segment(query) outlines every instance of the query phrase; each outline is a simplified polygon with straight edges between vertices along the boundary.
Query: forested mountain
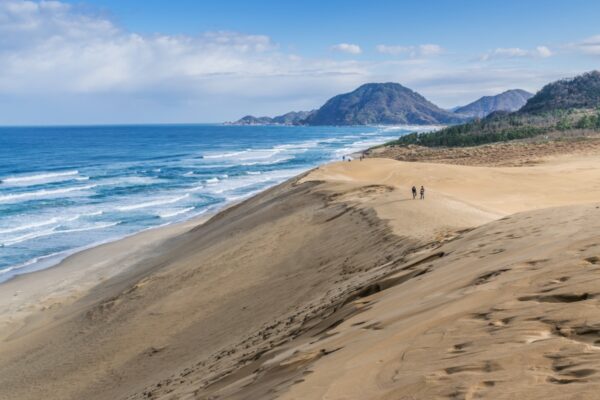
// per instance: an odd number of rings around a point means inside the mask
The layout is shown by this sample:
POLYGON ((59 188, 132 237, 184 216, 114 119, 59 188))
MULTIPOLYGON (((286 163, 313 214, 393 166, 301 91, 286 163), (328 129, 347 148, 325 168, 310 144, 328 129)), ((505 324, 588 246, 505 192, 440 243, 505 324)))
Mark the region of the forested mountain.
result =
POLYGON ((466 120, 462 116, 451 113, 438 107, 419 94, 397 83, 370 83, 361 86, 352 92, 335 96, 328 101, 304 122, 309 125, 356 125, 379 124, 447 124, 456 123, 466 120))
POLYGON ((600 72, 594 71, 569 79, 565 79, 548 84, 529 100, 518 112, 495 112, 482 119, 478 119, 464 124, 448 127, 439 131, 421 134, 414 133, 402 137, 391 143, 400 145, 413 144, 428 146, 466 146, 531 137, 552 132, 558 132, 592 130, 600 130, 600 72))
POLYGON ((237 125, 266 124, 305 125, 360 125, 437 124, 450 124, 464 122, 468 117, 442 109, 430 102, 421 95, 397 83, 370 83, 361 86, 352 92, 338 95, 329 100, 317 110, 306 112, 292 112, 272 118, 268 117, 256 117, 249 115, 233 123, 237 125))

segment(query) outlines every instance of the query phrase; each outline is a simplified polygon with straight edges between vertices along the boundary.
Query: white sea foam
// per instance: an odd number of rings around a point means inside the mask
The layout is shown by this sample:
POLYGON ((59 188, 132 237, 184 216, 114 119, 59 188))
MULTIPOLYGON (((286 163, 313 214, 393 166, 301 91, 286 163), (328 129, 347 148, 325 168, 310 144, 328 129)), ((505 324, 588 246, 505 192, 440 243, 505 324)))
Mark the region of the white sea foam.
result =
POLYGON ((209 154, 204 156, 205 159, 233 159, 236 161, 244 161, 260 159, 267 159, 284 150, 284 148, 280 148, 276 147, 265 149, 249 149, 242 151, 233 152, 216 154, 209 154))
POLYGON ((110 223, 102 224, 85 227, 59 230, 60 225, 57 225, 49 229, 39 231, 5 240, 2 244, 2 246, 12 246, 12 245, 43 237, 49 236, 57 234, 61 234, 79 232, 102 229, 118 225, 121 221, 110 223))
POLYGON ((87 213, 85 214, 80 215, 86 217, 89 216, 96 216, 104 214, 104 211, 96 211, 94 212, 87 213))
POLYGON ((261 161, 249 162, 241 163, 242 166, 264 165, 270 165, 282 163, 293 159, 293 157, 289 156, 291 157, 284 157, 271 160, 267 161, 261 161))
POLYGON ((188 192, 196 192, 201 190, 205 188, 205 186, 203 185, 198 185, 200 186, 195 186, 190 188, 189 190, 188 188, 188 192))
POLYGON ((150 177, 130 176, 122 176, 124 177, 109 178, 98 181, 98 185, 103 186, 118 186, 141 185, 149 185, 162 182, 163 180, 159 178, 150 177))
POLYGON ((296 153, 299 152, 303 152, 316 147, 321 143, 329 139, 324 140, 313 140, 297 143, 295 143, 276 145, 273 148, 275 149, 289 151, 296 153))
MULTIPOLYGON (((38 237, 65 234, 64 243, 79 250, 91 240, 106 240, 109 236, 114 240, 115 234, 139 232, 140 228, 170 224, 181 219, 187 219, 204 212, 218 209, 228 202, 241 200, 307 169, 329 157, 333 159, 382 142, 389 138, 396 139, 407 126, 381 128, 373 131, 352 129, 336 136, 330 135, 319 138, 285 137, 286 143, 273 145, 258 141, 255 145, 261 148, 215 148, 203 157, 183 158, 176 160, 161 160, 159 164, 149 164, 144 160, 125 163, 119 161, 106 166, 105 170, 97 174, 81 169, 81 173, 74 171, 53 171, 57 176, 41 176, 48 174, 42 172, 32 175, 6 176, 14 182, 0 182, 0 202, 18 201, 43 196, 58 198, 87 196, 94 191, 82 192, 92 187, 78 185, 94 184, 105 189, 102 196, 88 203, 88 199, 78 198, 76 203, 58 207, 48 212, 34 208, 1 217, 0 241, 31 240, 24 246, 15 245, 2 261, 5 266, 14 256, 21 262, 31 249, 31 257, 51 251, 56 243, 63 240, 63 236, 52 236, 53 240, 34 240, 32 236, 38 237), (92 216, 120 211, 139 210, 148 218, 139 223, 141 216, 123 217, 122 229, 103 228, 104 222, 92 216), (129 186, 158 183, 164 184, 159 190, 141 192, 141 186, 128 193, 129 186), (178 172, 178 176, 159 177, 160 167, 178 172), (289 160, 297 160, 301 168, 287 169, 290 165, 289 160), (202 208, 198 203, 207 198, 214 204, 202 208), (73 233, 93 229, 99 229, 96 233, 84 235, 73 233), (244 166, 253 165, 252 171, 244 171, 244 166), (113 195, 111 188, 121 186, 113 195), (312 148, 311 154, 301 154, 312 148), (49 186, 36 186, 50 182, 49 186)), ((3 276, 9 277, 25 264, 24 272, 48 266, 55 259, 50 255, 40 257, 7 269, 14 271, 3 276)))
POLYGON ((247 150, 243 151, 240 151, 224 153, 210 154, 204 155, 203 158, 208 159, 214 159, 229 158, 246 153, 247 153, 247 150))
POLYGON ((40 181, 61 180, 66 178, 71 179, 70 177, 74 176, 79 174, 79 171, 75 170, 70 171, 52 172, 48 172, 34 175, 12 176, 0 179, 0 183, 11 184, 21 184, 25 183, 29 184, 36 183, 40 181))
POLYGON ((117 208, 118 211, 128 211, 146 208, 162 205, 175 203, 185 199, 189 197, 189 193, 181 196, 163 199, 157 200, 141 203, 124 206, 118 207, 117 208))
POLYGON ((12 233, 41 227, 57 223, 59 219, 55 217, 50 219, 43 221, 27 224, 11 228, 1 229, 0 230, 0 234, 12 233))
POLYGON ((25 231, 50 225, 55 224, 61 222, 72 222, 81 218, 84 217, 98 216, 103 214, 103 211, 96 211, 92 212, 72 215, 68 217, 52 217, 52 218, 40 221, 28 223, 10 228, 6 228, 0 229, 0 234, 14 233, 15 232, 25 231))
POLYGON ((6 240, 2 243, 2 247, 6 246, 10 246, 19 243, 23 242, 40 237, 46 236, 50 235, 54 233, 56 228, 57 228, 61 225, 56 225, 49 229, 42 230, 27 234, 11 238, 6 240))
POLYGON ((169 218, 187 213, 195 209, 195 207, 188 207, 188 208, 177 210, 172 210, 163 212, 158 214, 159 217, 164 219, 169 218))
MULTIPOLYGON (((250 176, 244 176, 230 179, 230 180, 221 182, 218 186, 210 186, 206 188, 207 193, 219 195, 226 194, 226 199, 229 200, 229 193, 243 191, 244 189, 254 187, 258 185, 257 189, 253 190, 253 194, 256 190, 260 190, 270 183, 275 183, 296 175, 304 171, 304 168, 294 168, 296 169, 291 169, 263 172, 259 174, 250 174, 250 176)), ((238 196, 237 192, 234 197, 238 196)))
POLYGON ((330 138, 326 139, 322 139, 317 142, 321 143, 336 143, 342 141, 342 139, 336 138, 330 138))
POLYGON ((82 191, 92 189, 98 185, 94 184, 93 185, 70 187, 58 189, 44 189, 36 191, 20 193, 8 194, 0 196, 0 202, 11 202, 17 200, 34 199, 32 198, 49 197, 74 192, 82 191))
POLYGON ((272 148, 270 149, 259 149, 248 151, 244 157, 240 157, 237 159, 238 161, 261 160, 268 159, 283 151, 283 149, 272 148))

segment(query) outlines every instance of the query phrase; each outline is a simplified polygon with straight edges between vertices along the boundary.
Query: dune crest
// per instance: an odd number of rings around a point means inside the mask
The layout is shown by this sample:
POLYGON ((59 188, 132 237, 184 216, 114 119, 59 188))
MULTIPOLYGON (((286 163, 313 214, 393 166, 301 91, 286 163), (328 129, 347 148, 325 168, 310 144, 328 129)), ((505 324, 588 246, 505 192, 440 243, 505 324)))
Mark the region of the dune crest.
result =
MULTIPOLYGON (((536 166, 513 168, 456 166, 373 159, 325 165, 219 213, 201 225, 157 239, 129 240, 127 248, 153 243, 147 257, 111 258, 119 265, 100 281, 71 292, 63 303, 56 292, 54 307, 21 311, 27 317, 2 319, 0 351, 0 399, 71 399, 322 398, 564 398, 575 384, 582 398, 594 398, 598 365, 597 295, 593 280, 599 264, 598 214, 600 165, 598 156, 554 158, 536 166), (426 200, 411 200, 410 186, 426 186, 426 200)), ((12 291, 30 285, 37 277, 33 274, 9 283, 12 291)), ((61 265, 45 275, 47 284, 61 281, 61 265)), ((80 254, 77 265, 86 267, 86 253, 80 254)), ((18 300, 12 300, 9 307, 18 308, 18 300)))

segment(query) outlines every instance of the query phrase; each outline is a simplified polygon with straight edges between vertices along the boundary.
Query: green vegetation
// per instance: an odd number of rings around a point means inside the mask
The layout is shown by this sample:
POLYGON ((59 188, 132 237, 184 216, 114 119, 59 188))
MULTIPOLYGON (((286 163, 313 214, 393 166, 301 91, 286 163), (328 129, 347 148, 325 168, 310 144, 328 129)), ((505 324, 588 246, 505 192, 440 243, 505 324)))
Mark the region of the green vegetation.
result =
POLYGON ((545 86, 529 100, 519 112, 528 114, 537 113, 543 113, 560 109, 565 110, 572 109, 593 108, 600 105, 600 71, 593 71, 581 75, 571 79, 565 79, 554 82, 545 86))
POLYGON ((465 124, 448 127, 439 131, 419 134, 415 133, 403 136, 395 141, 388 143, 388 145, 402 145, 415 144, 430 147, 460 147, 480 145, 489 143, 529 138, 555 131, 588 130, 600 130, 600 112, 596 110, 557 110, 541 114, 531 115, 516 113, 495 113, 482 120, 475 120, 465 124))
POLYGON ((415 144, 431 147, 448 146, 452 147, 471 146, 495 142, 528 138, 552 132, 562 132, 578 130, 593 130, 600 131, 600 72, 594 71, 571 79, 561 80, 547 85, 529 100, 519 111, 511 113, 505 112, 495 112, 483 119, 477 119, 464 124, 448 127, 439 131, 420 134, 415 133, 404 136, 388 145, 402 145, 415 144))

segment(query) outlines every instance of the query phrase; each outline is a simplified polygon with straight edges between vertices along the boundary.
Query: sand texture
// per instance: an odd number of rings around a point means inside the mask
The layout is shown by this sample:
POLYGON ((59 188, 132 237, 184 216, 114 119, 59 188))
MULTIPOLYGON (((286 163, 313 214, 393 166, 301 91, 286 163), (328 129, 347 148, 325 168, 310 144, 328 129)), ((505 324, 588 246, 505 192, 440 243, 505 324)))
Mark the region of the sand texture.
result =
POLYGON ((573 153, 539 159, 534 165, 491 167, 406 162, 374 158, 326 165, 262 193, 209 219, 147 232, 73 256, 55 268, 23 276, 0 286, 0 399, 496 399, 597 399, 600 385, 600 155, 573 153), (410 187, 426 185, 426 200, 411 200, 410 187))

